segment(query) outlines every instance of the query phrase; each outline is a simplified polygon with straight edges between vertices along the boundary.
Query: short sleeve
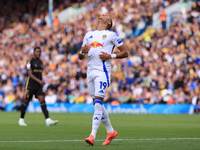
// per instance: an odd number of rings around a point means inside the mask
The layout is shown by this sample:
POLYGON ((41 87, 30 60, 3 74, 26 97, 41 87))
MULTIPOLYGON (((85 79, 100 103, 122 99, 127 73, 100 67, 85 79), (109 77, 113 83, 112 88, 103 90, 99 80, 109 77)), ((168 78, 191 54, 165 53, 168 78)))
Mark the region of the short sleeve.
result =
POLYGON ((86 45, 90 45, 88 43, 87 34, 87 32, 84 37, 82 47, 86 44, 86 45))
POLYGON ((113 44, 117 47, 121 46, 123 43, 123 42, 120 36, 118 36, 120 35, 115 32, 113 32, 113 36, 112 40, 113 44))

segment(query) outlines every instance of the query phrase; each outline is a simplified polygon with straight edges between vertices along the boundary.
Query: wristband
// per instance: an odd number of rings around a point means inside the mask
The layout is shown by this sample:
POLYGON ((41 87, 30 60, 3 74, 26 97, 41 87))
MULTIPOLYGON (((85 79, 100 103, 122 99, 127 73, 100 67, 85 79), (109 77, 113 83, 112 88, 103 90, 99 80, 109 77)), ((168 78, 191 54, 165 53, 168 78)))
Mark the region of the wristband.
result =
POLYGON ((111 54, 111 58, 114 59, 116 58, 116 54, 111 54))
POLYGON ((80 52, 81 55, 84 55, 86 53, 82 53, 82 49, 80 52))

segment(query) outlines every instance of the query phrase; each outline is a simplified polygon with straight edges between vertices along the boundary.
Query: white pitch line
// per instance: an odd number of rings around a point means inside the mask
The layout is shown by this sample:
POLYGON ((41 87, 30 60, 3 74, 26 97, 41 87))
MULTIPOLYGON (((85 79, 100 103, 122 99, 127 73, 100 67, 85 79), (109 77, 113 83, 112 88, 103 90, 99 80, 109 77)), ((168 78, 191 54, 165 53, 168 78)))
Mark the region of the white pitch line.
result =
MULTIPOLYGON (((37 143, 46 142, 82 142, 85 140, 42 140, 40 141, 0 141, 0 143, 18 143, 16 142, 23 143, 27 143, 25 142, 30 143, 35 143, 39 142, 37 143)), ((138 140, 142 140, 146 141, 153 140, 200 140, 200 138, 154 138, 150 139, 112 139, 115 141, 123 141, 127 140, 125 141, 138 140)), ((98 141, 103 141, 106 139, 102 140, 103 139, 99 140, 95 140, 98 141)))

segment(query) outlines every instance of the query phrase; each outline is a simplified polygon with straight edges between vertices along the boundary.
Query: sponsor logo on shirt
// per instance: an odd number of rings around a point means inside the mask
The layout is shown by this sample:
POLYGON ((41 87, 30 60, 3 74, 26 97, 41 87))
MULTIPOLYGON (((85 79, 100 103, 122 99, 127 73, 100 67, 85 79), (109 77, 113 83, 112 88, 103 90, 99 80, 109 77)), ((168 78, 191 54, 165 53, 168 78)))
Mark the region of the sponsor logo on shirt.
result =
POLYGON ((97 41, 95 41, 91 43, 90 46, 92 46, 94 48, 101 47, 105 47, 103 45, 105 44, 103 43, 104 44, 100 43, 97 41))

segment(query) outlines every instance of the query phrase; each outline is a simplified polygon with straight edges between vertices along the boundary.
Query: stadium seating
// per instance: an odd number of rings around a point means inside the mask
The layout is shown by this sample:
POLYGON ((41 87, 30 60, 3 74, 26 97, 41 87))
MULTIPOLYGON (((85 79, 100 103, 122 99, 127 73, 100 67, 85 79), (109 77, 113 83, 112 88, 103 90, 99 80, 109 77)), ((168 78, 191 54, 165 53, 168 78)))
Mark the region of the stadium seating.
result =
MULTIPOLYGON (((54 26, 48 27, 49 18, 47 5, 44 0, 39 1, 29 0, 30 3, 27 2, 14 0, 9 3, 4 0, 0 5, 0 29, 1 33, 0 40, 0 101, 3 103, 9 103, 18 99, 23 100, 23 93, 27 76, 25 68, 25 63, 31 56, 34 46, 40 46, 42 49, 42 59, 45 69, 43 77, 46 83, 44 87, 47 96, 47 100, 52 97, 56 98, 58 102, 80 103, 84 102, 89 103, 93 103, 88 93, 86 81, 86 73, 87 65, 85 60, 82 61, 78 60, 77 52, 80 50, 84 34, 89 30, 96 29, 97 17, 101 14, 105 12, 109 14, 113 20, 114 24, 111 30, 118 31, 131 55, 126 59, 118 60, 112 60, 113 67, 112 72, 112 81, 105 98, 105 102, 109 103, 116 100, 122 103, 139 103, 150 104, 165 103, 169 100, 175 104, 191 103, 193 101, 197 102, 200 97, 199 81, 200 75, 200 69, 199 65, 200 55, 200 3, 196 2, 191 11, 184 14, 173 20, 168 30, 161 30, 157 31, 151 26, 152 22, 152 14, 158 11, 160 7, 166 7, 177 1, 172 0, 158 1, 151 0, 125 1, 116 0, 110 1, 101 1, 94 3, 87 3, 85 0, 78 4, 70 3, 61 0, 55 4, 53 15, 54 19, 59 12, 65 8, 72 6, 87 6, 88 10, 85 15, 80 14, 78 18, 72 18, 72 21, 61 24, 57 18, 54 26), (11 10, 11 15, 4 10, 11 6, 16 9, 11 10), (140 28, 136 25, 140 24, 141 18, 144 22, 144 27, 140 28), (173 93, 163 94, 163 90, 171 90, 173 93), (145 32, 146 26, 148 30, 145 32)), ((38 101, 34 97, 33 101, 38 101)), ((117 52, 116 48, 113 52, 117 52)))

